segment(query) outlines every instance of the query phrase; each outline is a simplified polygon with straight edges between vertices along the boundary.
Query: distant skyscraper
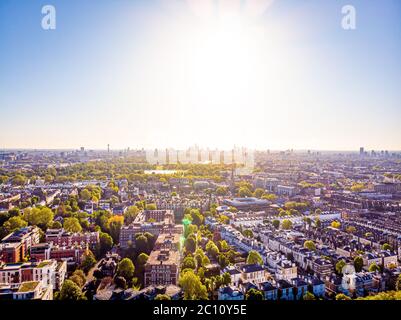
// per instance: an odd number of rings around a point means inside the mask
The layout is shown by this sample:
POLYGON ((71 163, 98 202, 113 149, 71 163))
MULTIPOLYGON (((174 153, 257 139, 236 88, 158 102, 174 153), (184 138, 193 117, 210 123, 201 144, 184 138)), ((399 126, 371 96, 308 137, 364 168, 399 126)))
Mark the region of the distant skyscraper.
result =
POLYGON ((360 156, 363 156, 364 154, 364 147, 360 147, 360 156))

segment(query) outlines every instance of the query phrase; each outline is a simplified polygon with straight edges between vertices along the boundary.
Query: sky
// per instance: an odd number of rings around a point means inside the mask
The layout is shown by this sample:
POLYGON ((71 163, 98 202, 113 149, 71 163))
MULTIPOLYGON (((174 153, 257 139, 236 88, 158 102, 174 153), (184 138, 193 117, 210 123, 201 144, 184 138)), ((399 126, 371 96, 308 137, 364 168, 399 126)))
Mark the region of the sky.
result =
POLYGON ((0 148, 72 148, 105 149, 109 143, 112 149, 134 148, 185 148, 195 144, 212 148, 230 148, 235 145, 259 149, 359 150, 362 145, 369 150, 401 150, 401 0, 101 0, 93 1, 63 0, 0 0, 0 148), (49 4, 56 8, 56 30, 42 30, 42 7, 49 4), (342 29, 343 5, 353 5, 356 11, 356 30, 342 29))

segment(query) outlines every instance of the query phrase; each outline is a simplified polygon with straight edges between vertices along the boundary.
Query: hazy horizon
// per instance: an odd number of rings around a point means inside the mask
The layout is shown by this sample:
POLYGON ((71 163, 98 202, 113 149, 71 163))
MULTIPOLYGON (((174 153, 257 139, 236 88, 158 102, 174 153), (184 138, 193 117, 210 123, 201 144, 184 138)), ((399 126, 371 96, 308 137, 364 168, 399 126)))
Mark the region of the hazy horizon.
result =
POLYGON ((76 0, 51 0, 57 11, 57 29, 45 31, 41 27, 43 1, 3 0, 0 5, 0 149, 78 149, 81 145, 88 149, 105 149, 108 143, 113 149, 140 148, 150 149, 172 147, 183 149, 195 144, 229 150, 235 144, 258 150, 281 150, 358 151, 362 145, 367 150, 401 150, 401 72, 401 2, 396 0, 335 0, 331 1, 301 0, 134 0, 83 2, 76 0), (344 5, 352 5, 356 8, 357 30, 344 30, 341 25, 343 16, 341 10, 344 5))
MULTIPOLYGON (((313 152, 336 153, 360 153, 360 150, 330 149, 296 149, 292 148, 272 149, 267 148, 261 149, 248 148, 245 146, 235 146, 239 148, 244 148, 258 152, 264 152, 268 151, 273 153, 276 152, 280 152, 291 151, 296 153, 309 152, 307 151, 313 152)), ((29 152, 35 151, 39 152, 40 151, 79 151, 82 146, 75 148, 33 148, 35 147, 28 148, 0 148, 0 152, 31 151, 29 152)), ((114 148, 110 147, 111 152, 125 151, 129 148, 129 151, 151 150, 156 149, 160 150, 171 149, 179 151, 184 151, 194 146, 189 146, 185 148, 163 147, 148 148, 138 147, 130 147, 129 146, 125 148, 114 148)), ((401 149, 397 150, 366 149, 365 147, 364 151, 369 153, 372 151, 379 153, 382 151, 387 151, 390 153, 400 153, 401 149)), ((212 150, 227 151, 234 149, 232 148, 210 148, 206 146, 204 147, 199 147, 200 150, 207 150, 214 151, 212 150)), ((96 148, 84 147, 84 151, 97 151, 95 152, 103 151, 105 152, 109 150, 107 148, 96 148)))

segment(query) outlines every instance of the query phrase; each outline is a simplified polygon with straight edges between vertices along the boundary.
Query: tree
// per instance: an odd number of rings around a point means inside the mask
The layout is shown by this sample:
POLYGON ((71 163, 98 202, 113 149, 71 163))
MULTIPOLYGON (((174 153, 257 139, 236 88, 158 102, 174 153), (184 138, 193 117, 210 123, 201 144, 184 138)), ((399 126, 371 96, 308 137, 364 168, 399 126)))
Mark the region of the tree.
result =
POLYGON ((62 224, 58 221, 54 221, 51 228, 54 229, 60 229, 62 228, 62 224))
POLYGON ((231 275, 227 272, 225 272, 222 276, 222 283, 223 285, 227 285, 231 284, 231 275))
POLYGON ((245 296, 245 300, 263 300, 263 293, 256 289, 252 288, 246 292, 245 296))
POLYGON ((8 177, 3 175, 0 175, 0 184, 4 184, 8 181, 8 177))
POLYGON ((188 256, 183 259, 182 268, 183 269, 196 269, 196 265, 194 257, 188 256))
POLYGON ((83 287, 86 282, 86 278, 84 272, 82 270, 78 269, 76 270, 75 270, 71 277, 69 279, 75 283, 81 288, 83 287))
POLYGON ((322 226, 321 220, 318 218, 315 219, 315 224, 316 228, 320 229, 322 226))
POLYGON ((311 240, 306 240, 304 243, 304 247, 312 251, 315 251, 316 250, 316 246, 314 242, 311 240))
POLYGON ((331 227, 337 229, 339 229, 341 227, 341 223, 338 221, 334 221, 331 223, 331 227))
POLYGON ((117 269, 117 276, 121 276, 125 278, 125 280, 129 283, 131 282, 133 277, 134 277, 135 268, 133 263, 131 259, 127 258, 123 258, 118 264, 117 269))
POLYGON ((89 250, 88 250, 83 254, 81 262, 81 267, 84 272, 86 273, 90 272, 88 271, 95 266, 97 261, 96 261, 95 257, 91 251, 89 250))
POLYGON ((26 184, 27 180, 27 178, 25 176, 21 175, 17 175, 12 178, 12 185, 17 186, 21 186, 26 184))
POLYGON ((275 201, 277 200, 277 196, 274 194, 264 194, 262 197, 262 199, 274 202, 275 201))
POLYGON ((339 260, 336 264, 335 267, 335 271, 336 269, 337 274, 342 274, 342 271, 344 267, 346 264, 347 263, 343 260, 339 260))
POLYGON ((252 230, 248 229, 247 229, 243 231, 243 235, 248 238, 253 238, 253 234, 252 230))
POLYGON ((82 230, 82 228, 77 218, 69 217, 71 218, 66 218, 65 217, 63 226, 65 230, 71 232, 75 233, 83 231, 82 230))
POLYGON ((116 195, 112 195, 110 198, 110 201, 112 205, 114 205, 118 203, 119 203, 119 199, 116 195))
POLYGON ((78 285, 78 287, 82 288, 85 283, 81 281, 83 280, 79 277, 80 276, 75 275, 71 275, 73 276, 69 277, 70 280, 74 282, 74 283, 78 285))
POLYGON ((193 270, 187 269, 180 275, 179 284, 183 290, 184 294, 184 300, 207 300, 208 296, 206 286, 202 284, 202 283, 198 275, 195 274, 193 270))
POLYGON ((254 194, 254 195, 256 198, 260 198, 264 195, 265 191, 264 189, 259 188, 255 189, 254 194))
POLYGON ((391 245, 388 244, 388 243, 384 243, 386 244, 383 244, 382 249, 386 251, 389 250, 391 251, 392 249, 391 245))
POLYGON ((125 278, 120 276, 116 276, 114 279, 114 281, 115 285, 119 288, 126 289, 127 287, 127 282, 125 278))
POLYGON ((149 258, 148 254, 142 253, 138 255, 137 260, 137 264, 141 266, 144 266, 147 262, 149 258))
POLYGON ((385 292, 381 292, 375 295, 371 296, 363 297, 364 298, 359 298, 356 300, 387 300, 385 301, 394 300, 401 300, 401 292, 399 291, 389 291, 385 292))
POLYGON ((25 209, 23 215, 23 219, 29 223, 27 224, 34 225, 35 225, 41 228, 41 229, 45 229, 51 225, 53 221, 54 215, 54 214, 51 209, 44 207, 45 208, 40 208, 34 207, 36 208, 29 208, 25 209))
POLYGON ((228 188, 226 187, 218 187, 216 190, 216 194, 219 196, 224 196, 228 194, 228 188))
POLYGON ((184 245, 186 250, 191 253, 195 252, 196 248, 196 239, 194 234, 190 234, 185 240, 184 245))
POLYGON ((87 189, 83 189, 80 193, 80 198, 84 201, 88 201, 92 199, 92 193, 87 189))
POLYGON ((206 250, 209 256, 216 258, 219 252, 219 250, 218 248, 213 241, 209 240, 209 241, 206 245, 206 250))
POLYGON ((354 259, 354 267, 356 272, 358 272, 362 271, 363 265, 363 258, 360 256, 356 256, 354 259))
POLYGON ((351 300, 351 298, 346 295, 342 293, 338 294, 337 294, 335 298, 335 300, 351 300))
POLYGON ((207 257, 202 249, 200 247, 196 249, 194 256, 195 261, 198 268, 203 267, 211 263, 210 262, 210 261, 208 257, 207 257))
POLYGON ((171 300, 171 297, 165 294, 160 294, 156 295, 156 296, 154 300, 171 300))
POLYGON ((48 174, 46 175, 45 175, 44 179, 46 183, 50 183, 54 181, 54 176, 53 176, 49 174, 48 174))
POLYGON ((141 252, 148 253, 149 253, 149 247, 148 238, 143 234, 136 234, 135 237, 135 247, 137 250, 137 252, 143 253, 141 252))
POLYGON ((138 207, 136 206, 131 206, 129 207, 128 207, 124 214, 124 220, 126 224, 129 224, 133 222, 139 213, 140 211, 138 207))
POLYGON ((220 251, 225 252, 230 250, 230 247, 226 241, 227 240, 223 240, 219 242, 220 250, 220 251))
POLYGON ((114 243, 118 243, 121 229, 124 224, 124 217, 115 215, 115 216, 109 218, 107 223, 108 225, 109 233, 112 238, 114 242, 114 243))
POLYGON ((347 226, 346 231, 348 233, 352 234, 356 232, 356 228, 353 226, 347 226))
POLYGON ((252 191, 247 187, 240 187, 239 191, 238 192, 239 196, 242 197, 251 197, 252 195, 252 191))
POLYGON ((273 225, 275 229, 279 229, 280 223, 280 221, 278 220, 274 220, 272 221, 272 225, 273 225))
POLYGON ((353 184, 350 189, 351 189, 352 192, 361 192, 364 188, 365 190, 365 185, 362 183, 353 183, 353 184))
POLYGON ((17 216, 16 217, 12 217, 7 220, 4 224, 3 227, 6 233, 10 233, 20 229, 27 226, 28 224, 26 221, 21 218, 17 216))
POLYGON ((85 296, 83 294, 79 286, 71 280, 68 279, 64 281, 64 282, 58 298, 61 300, 71 300, 75 301, 82 300, 87 300, 85 296))
POLYGON ((221 269, 223 269, 229 265, 230 263, 230 261, 225 254, 221 253, 218 257, 217 260, 219 264, 221 269))
POLYGON ((218 216, 217 220, 222 224, 228 224, 230 220, 228 216, 222 214, 218 216))
POLYGON ((150 203, 152 204, 147 204, 146 206, 146 210, 157 210, 157 208, 156 204, 150 203))
POLYGON ((98 256, 100 257, 104 255, 113 248, 113 241, 112 237, 108 234, 103 232, 100 232, 99 235, 99 241, 98 248, 97 253, 98 251, 98 256))
POLYGON ((251 250, 250 252, 249 250, 248 256, 246 262, 248 264, 256 264, 263 265, 263 260, 261 256, 257 251, 253 250, 251 250))
POLYGON ((200 212, 199 209, 192 209, 190 212, 191 217, 192 219, 192 223, 198 226, 202 225, 204 220, 204 218, 200 212))
POLYGON ((303 300, 307 301, 312 300, 316 300, 316 299, 315 295, 308 291, 308 293, 307 291, 303 297, 303 300))
POLYGON ((288 201, 290 202, 286 202, 284 206, 287 210, 291 209, 302 210, 306 209, 308 206, 308 204, 303 202, 288 201))
POLYGON ((237 183, 236 182, 236 186, 240 188, 242 187, 246 188, 250 190, 253 190, 253 188, 252 184, 246 181, 241 181, 237 183))
POLYGON ((206 255, 204 256, 203 256, 201 265, 204 266, 208 265, 209 263, 210 265, 210 261, 209 259, 206 255))
POLYGON ((76 269, 73 273, 73 275, 75 275, 81 278, 81 279, 84 283, 86 281, 86 277, 83 271, 84 270, 76 269))
POLYGON ((195 234, 198 230, 198 226, 191 224, 191 220, 188 220, 184 218, 183 223, 184 221, 184 237, 187 238, 190 234, 194 233, 195 234))
POLYGON ((292 222, 289 220, 286 219, 282 221, 281 224, 281 228, 287 230, 292 229, 292 222))
POLYGON ((380 271, 380 267, 374 262, 369 266, 369 272, 375 272, 380 271))

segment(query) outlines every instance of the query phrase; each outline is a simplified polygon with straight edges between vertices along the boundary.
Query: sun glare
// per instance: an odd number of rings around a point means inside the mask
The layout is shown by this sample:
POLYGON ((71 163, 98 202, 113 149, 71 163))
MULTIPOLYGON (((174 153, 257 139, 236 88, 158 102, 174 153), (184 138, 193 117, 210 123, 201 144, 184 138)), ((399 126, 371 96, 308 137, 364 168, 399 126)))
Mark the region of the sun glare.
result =
MULTIPOLYGON (((244 114, 258 114, 255 125, 247 131, 258 130, 264 126, 267 118, 278 118, 281 111, 277 106, 283 102, 285 83, 290 83, 294 67, 286 56, 289 52, 285 47, 281 31, 268 27, 255 17, 236 10, 220 11, 216 14, 205 15, 200 18, 190 12, 183 13, 179 18, 173 19, 158 20, 159 29, 155 30, 143 50, 144 55, 137 60, 142 62, 142 72, 138 73, 138 85, 145 88, 152 86, 158 93, 157 99, 150 93, 137 104, 146 105, 150 110, 157 109, 158 104, 162 103, 164 115, 162 119, 174 127, 174 123, 185 122, 188 118, 207 123, 213 118, 226 120, 218 125, 222 132, 231 130, 235 126, 243 126, 244 114)), ((216 141, 207 132, 200 137, 206 141, 216 141)))

